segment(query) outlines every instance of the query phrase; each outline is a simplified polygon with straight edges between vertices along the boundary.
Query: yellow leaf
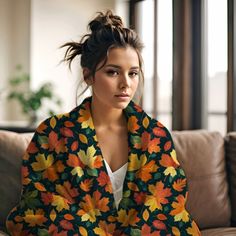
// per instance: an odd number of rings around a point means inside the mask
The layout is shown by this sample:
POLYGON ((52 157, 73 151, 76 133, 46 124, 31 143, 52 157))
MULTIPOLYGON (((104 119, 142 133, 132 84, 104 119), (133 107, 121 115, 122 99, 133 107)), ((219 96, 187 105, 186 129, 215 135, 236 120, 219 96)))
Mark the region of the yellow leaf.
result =
POLYGON ((54 209, 50 212, 50 216, 49 214, 51 220, 54 222, 55 219, 57 214, 56 213, 54 209))
POLYGON ((137 170, 141 168, 141 166, 145 165, 145 164, 147 161, 147 157, 144 155, 143 154, 140 158, 140 161, 139 159, 137 155, 138 154, 131 154, 130 159, 129 158, 130 162, 128 166, 128 171, 133 171, 137 170))
POLYGON ((189 215, 187 211, 185 210, 184 210, 178 214, 174 216, 174 221, 181 221, 181 219, 184 223, 185 222, 189 221, 189 215))
POLYGON ((84 173, 83 169, 79 166, 77 167, 76 167, 71 171, 72 175, 76 175, 80 177, 81 177, 84 173))
POLYGON ((164 172, 164 173, 166 176, 170 174, 173 178, 177 173, 176 174, 176 169, 175 168, 171 166, 172 167, 167 167, 165 171, 164 172))
POLYGON ((149 118, 148 120, 147 115, 143 120, 143 125, 146 129, 148 127, 149 123, 149 118))
POLYGON ((50 125, 53 129, 55 127, 57 122, 54 116, 50 119, 50 125))
POLYGON ((145 209, 145 211, 143 213, 143 218, 146 222, 147 221, 149 217, 149 213, 147 209, 145 209))
POLYGON ((138 212, 134 209, 129 210, 127 215, 126 210, 120 209, 122 210, 118 211, 118 220, 121 224, 122 222, 122 226, 126 226, 125 227, 129 225, 136 226, 136 224, 139 220, 139 218, 137 216, 138 212))
POLYGON ((79 138, 81 142, 87 144, 88 142, 87 137, 83 134, 79 134, 79 138))
POLYGON ((36 189, 38 189, 38 190, 43 192, 46 191, 46 190, 43 184, 39 182, 37 182, 34 184, 36 189))
POLYGON ((173 226, 172 229, 172 231, 173 235, 178 236, 180 236, 180 232, 178 228, 173 226))
POLYGON ((177 159, 176 153, 177 152, 173 149, 170 154, 176 164, 180 165, 177 159))
POLYGON ((94 146, 89 146, 86 152, 86 153, 82 150, 79 151, 77 155, 78 155, 83 164, 87 166, 92 169, 94 168, 94 163, 96 159, 95 157, 96 149, 95 150, 94 146))
POLYGON ((95 234, 101 236, 106 236, 107 235, 105 231, 104 230, 104 229, 96 227, 94 230, 95 234))
POLYGON ((87 236, 87 234, 88 236, 87 231, 84 227, 80 226, 79 229, 80 235, 87 236))
POLYGON ((91 210, 92 211, 90 211, 87 213, 86 213, 81 217, 82 221, 88 221, 88 220, 93 223, 96 221, 97 217, 96 216, 96 212, 91 210))
POLYGON ((67 209, 68 211, 69 207, 69 204, 68 206, 67 200, 60 196, 56 195, 54 195, 53 198, 52 204, 54 207, 55 205, 58 212, 59 210, 59 212, 63 210, 63 209, 67 209))
POLYGON ((38 161, 31 164, 34 171, 41 171, 46 169, 52 165, 54 160, 53 156, 48 154, 47 159, 46 159, 44 154, 38 154, 36 157, 36 161, 38 161))
POLYGON ((94 157, 94 156, 96 152, 96 150, 93 145, 89 147, 88 146, 87 152, 87 156, 90 157, 94 157))
POLYGON ((47 219, 44 215, 44 211, 42 209, 38 209, 38 211, 37 209, 35 213, 33 210, 29 210, 25 211, 25 216, 23 218, 25 222, 29 224, 30 227, 35 227, 36 225, 41 226, 42 226, 45 221, 47 221, 47 219))

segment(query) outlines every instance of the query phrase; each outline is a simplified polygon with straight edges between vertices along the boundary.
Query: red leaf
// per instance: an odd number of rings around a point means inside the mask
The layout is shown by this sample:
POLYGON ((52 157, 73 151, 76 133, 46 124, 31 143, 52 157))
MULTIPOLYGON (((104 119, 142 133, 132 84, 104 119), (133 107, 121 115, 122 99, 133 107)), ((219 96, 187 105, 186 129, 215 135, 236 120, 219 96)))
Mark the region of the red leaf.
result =
POLYGON ((159 127, 155 127, 153 130, 153 133, 157 136, 162 137, 166 137, 166 133, 164 129, 159 127))
POLYGON ((164 146, 164 150, 167 151, 171 148, 171 141, 167 141, 164 146))
POLYGON ((66 220, 62 220, 60 223, 60 225, 63 229, 68 230, 74 229, 73 228, 72 222, 71 224, 70 222, 66 220))
POLYGON ((78 141, 74 141, 71 146, 71 150, 74 151, 76 151, 78 148, 78 141))
POLYGON ((60 131, 63 136, 68 137, 73 137, 74 135, 72 131, 73 130, 68 129, 70 128, 63 127, 65 128, 61 128, 60 131))

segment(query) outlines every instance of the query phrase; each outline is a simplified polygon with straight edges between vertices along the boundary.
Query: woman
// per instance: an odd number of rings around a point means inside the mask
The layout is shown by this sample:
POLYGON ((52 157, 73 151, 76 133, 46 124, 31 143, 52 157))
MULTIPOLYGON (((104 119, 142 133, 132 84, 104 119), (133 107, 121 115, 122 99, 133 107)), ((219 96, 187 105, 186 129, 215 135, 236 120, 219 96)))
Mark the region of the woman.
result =
POLYGON ((109 11, 104 14, 100 12, 97 17, 89 23, 90 33, 84 36, 79 43, 68 43, 64 45, 67 49, 65 59, 70 64, 76 56, 81 55, 81 65, 85 82, 92 87, 92 97, 86 98, 78 107, 66 114, 51 117, 45 121, 38 127, 23 159, 23 190, 19 205, 14 208, 8 216, 7 225, 10 235, 200 235, 198 228, 185 209, 186 191, 186 179, 183 171, 179 166, 171 137, 167 129, 159 122, 151 118, 138 106, 132 100, 143 78, 141 53, 142 45, 136 33, 130 29, 124 27, 121 19, 109 11))

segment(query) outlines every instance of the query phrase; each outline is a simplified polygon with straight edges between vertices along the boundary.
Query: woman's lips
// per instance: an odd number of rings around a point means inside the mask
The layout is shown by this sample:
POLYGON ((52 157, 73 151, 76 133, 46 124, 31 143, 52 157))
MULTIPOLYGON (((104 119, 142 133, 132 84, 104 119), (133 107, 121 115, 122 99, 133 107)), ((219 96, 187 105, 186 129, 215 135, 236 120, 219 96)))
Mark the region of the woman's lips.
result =
POLYGON ((129 95, 127 94, 121 94, 117 95, 114 96, 118 97, 129 97, 129 95))
POLYGON ((125 100, 129 99, 130 96, 127 94, 118 94, 120 95, 116 95, 114 96, 120 99, 125 100))

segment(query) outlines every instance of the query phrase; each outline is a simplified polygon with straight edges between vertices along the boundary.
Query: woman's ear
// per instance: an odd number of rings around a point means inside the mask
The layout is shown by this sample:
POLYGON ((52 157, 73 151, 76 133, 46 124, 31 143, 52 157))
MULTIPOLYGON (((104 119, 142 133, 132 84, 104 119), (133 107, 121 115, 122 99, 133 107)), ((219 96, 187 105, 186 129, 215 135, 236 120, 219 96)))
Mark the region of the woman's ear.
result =
POLYGON ((88 86, 92 85, 93 81, 93 77, 92 76, 89 69, 87 68, 83 68, 83 74, 84 80, 88 86))

